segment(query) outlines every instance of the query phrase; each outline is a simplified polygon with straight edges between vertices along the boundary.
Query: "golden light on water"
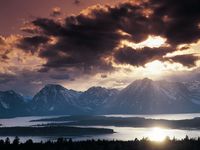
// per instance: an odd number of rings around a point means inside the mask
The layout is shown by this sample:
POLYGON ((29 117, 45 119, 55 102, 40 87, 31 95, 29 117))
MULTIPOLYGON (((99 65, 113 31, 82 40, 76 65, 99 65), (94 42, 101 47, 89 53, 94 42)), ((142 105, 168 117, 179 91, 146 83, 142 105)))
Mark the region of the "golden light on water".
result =
POLYGON ((168 133, 167 134, 167 130, 164 129, 159 127, 155 127, 150 130, 152 131, 150 131, 148 136, 151 141, 155 141, 160 142, 164 141, 165 139, 168 135, 167 135, 168 133))

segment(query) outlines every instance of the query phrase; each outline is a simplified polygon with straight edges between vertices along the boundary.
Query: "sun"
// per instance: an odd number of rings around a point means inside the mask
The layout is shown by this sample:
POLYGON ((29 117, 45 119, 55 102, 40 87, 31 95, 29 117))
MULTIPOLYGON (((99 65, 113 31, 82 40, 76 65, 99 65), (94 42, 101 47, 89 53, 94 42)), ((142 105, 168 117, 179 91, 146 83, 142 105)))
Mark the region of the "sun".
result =
POLYGON ((152 76, 156 75, 159 76, 160 75, 164 73, 162 72, 166 69, 164 63, 160 62, 162 61, 155 60, 155 61, 148 63, 145 65, 145 72, 149 75, 154 75, 152 76))
POLYGON ((153 141, 161 142, 164 141, 167 135, 166 130, 159 127, 154 127, 154 129, 153 127, 149 133, 149 139, 153 141))

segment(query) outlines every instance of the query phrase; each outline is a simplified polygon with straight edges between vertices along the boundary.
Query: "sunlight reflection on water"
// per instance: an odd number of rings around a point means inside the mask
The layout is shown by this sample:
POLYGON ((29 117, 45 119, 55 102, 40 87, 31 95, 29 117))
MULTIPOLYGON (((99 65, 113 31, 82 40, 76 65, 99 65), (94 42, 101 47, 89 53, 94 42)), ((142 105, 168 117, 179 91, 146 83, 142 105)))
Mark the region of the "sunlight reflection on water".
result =
POLYGON ((189 113, 185 114, 158 114, 142 115, 130 115, 132 114, 128 115, 118 114, 105 115, 105 116, 110 117, 125 117, 123 118, 132 117, 142 117, 150 119, 160 119, 175 120, 190 119, 192 119, 196 117, 200 117, 200 113, 189 113))
MULTIPOLYGON (((148 138, 153 141, 163 141, 167 136, 171 139, 175 138, 178 139, 183 139, 187 135, 191 138, 196 138, 200 136, 200 130, 189 130, 173 129, 163 128, 158 126, 152 127, 141 128, 127 127, 106 126, 91 126, 89 127, 104 128, 108 128, 113 129, 115 133, 111 134, 97 135, 86 136, 72 137, 74 141, 75 140, 99 139, 114 140, 124 140, 124 141, 137 139, 148 138)), ((42 117, 21 117, 6 119, 0 119, 0 124, 4 124, 2 125, 7 127, 16 126, 30 126, 38 124, 39 123, 37 122, 28 122, 31 120, 35 120, 45 118, 60 117, 58 116, 44 116, 42 117)), ((118 117, 133 117, 137 116, 141 117, 157 119, 173 119, 177 120, 184 119, 190 119, 196 117, 200 117, 200 114, 166 114, 162 115, 109 115, 109 117, 113 116, 118 117)), ((41 137, 35 136, 33 137, 20 137, 21 141, 25 141, 30 138, 34 141, 36 142, 40 142, 41 140, 46 141, 50 139, 51 140, 55 140, 59 137, 41 137)), ((5 139, 5 137, 0 137, 0 139, 5 139)), ((39 124, 44 123, 48 123, 46 122, 40 122, 39 124)), ((12 140, 15 137, 11 137, 12 140)), ((71 137, 67 137, 65 138, 69 138, 71 137)))
POLYGON ((172 130, 168 130, 163 128, 157 127, 153 127, 155 128, 152 128, 150 132, 146 133, 149 135, 147 136, 150 140, 154 141, 158 141, 160 142, 164 141, 167 136, 169 137, 173 135, 173 131, 172 130))

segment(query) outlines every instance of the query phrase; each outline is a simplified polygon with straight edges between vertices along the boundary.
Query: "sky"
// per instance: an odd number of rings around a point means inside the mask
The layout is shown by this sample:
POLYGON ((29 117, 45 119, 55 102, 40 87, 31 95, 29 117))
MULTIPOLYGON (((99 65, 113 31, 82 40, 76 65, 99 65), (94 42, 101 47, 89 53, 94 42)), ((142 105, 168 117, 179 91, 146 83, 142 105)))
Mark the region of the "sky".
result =
POLYGON ((42 88, 45 84, 60 84, 69 89, 73 89, 82 91, 87 89, 92 86, 101 86, 109 88, 116 88, 120 89, 126 86, 135 80, 147 77, 156 80, 168 80, 184 82, 194 80, 200 80, 199 68, 200 66, 199 52, 200 44, 200 0, 181 0, 183 1, 166 0, 66 0, 0 0, 0 7, 0 90, 14 90, 26 96, 32 96, 42 88))

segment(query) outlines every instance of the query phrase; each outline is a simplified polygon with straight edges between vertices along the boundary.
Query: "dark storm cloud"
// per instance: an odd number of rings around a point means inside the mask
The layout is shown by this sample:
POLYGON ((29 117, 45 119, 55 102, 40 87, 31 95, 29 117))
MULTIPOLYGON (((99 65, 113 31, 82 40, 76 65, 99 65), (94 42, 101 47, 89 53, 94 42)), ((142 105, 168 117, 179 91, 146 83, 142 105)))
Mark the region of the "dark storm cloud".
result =
POLYGON ((57 22, 52 19, 44 18, 39 18, 37 19, 32 22, 33 24, 34 25, 41 28, 43 31, 45 35, 58 36, 66 35, 65 34, 65 29, 61 24, 57 22))
POLYGON ((64 25, 51 19, 39 18, 33 22, 34 25, 41 28, 45 36, 55 36, 58 40, 56 44, 48 46, 48 47, 40 52, 40 56, 48 59, 47 63, 44 67, 75 67, 88 73, 93 71, 94 69, 108 71, 113 69, 113 68, 110 62, 105 59, 111 56, 113 51, 117 46, 122 39, 129 39, 136 42, 140 42, 146 39, 148 35, 146 30, 142 29, 142 27, 146 29, 145 26, 145 20, 148 20, 143 16, 141 16, 141 12, 137 11, 143 9, 139 6, 135 6, 130 4, 123 4, 117 7, 101 6, 97 6, 91 10, 84 10, 89 11, 88 15, 82 14, 75 16, 71 16, 66 18, 64 25), (121 30, 131 35, 122 35, 119 31, 121 30), (132 25, 136 26, 132 29, 132 25), (143 25, 140 29, 139 27, 143 24, 143 25), (130 22, 130 16, 132 20, 130 22))
POLYGON ((199 57, 197 56, 195 56, 191 54, 187 54, 185 55, 179 55, 172 57, 168 58, 169 61, 177 62, 180 63, 185 66, 192 67, 196 66, 196 61, 200 60, 199 59, 199 57))
POLYGON ((130 47, 125 47, 120 49, 114 54, 115 60, 118 63, 125 64, 129 64, 135 66, 144 66, 145 64, 155 60, 161 60, 164 58, 162 57, 173 50, 170 48, 153 48, 145 47, 141 49, 137 50, 130 47))
POLYGON ((158 0, 160 1, 154 0, 150 0, 150 5, 155 8, 154 9, 154 14, 152 18, 156 22, 160 21, 160 25, 161 29, 163 26, 163 32, 161 32, 167 39, 169 43, 174 44, 179 44, 196 42, 200 37, 200 31, 198 25, 200 22, 200 11, 199 7, 200 5, 200 1, 198 0, 184 0, 180 1, 172 0, 158 0))
POLYGON ((23 38, 17 46, 20 48, 21 48, 28 51, 35 52, 40 45, 43 44, 47 43, 49 39, 47 38, 49 37, 43 36, 34 36, 32 37, 27 37, 23 38))
POLYGON ((21 28, 20 29, 21 31, 31 34, 35 35, 33 34, 37 35, 35 34, 40 34, 40 28, 38 28, 31 23, 29 22, 25 22, 21 28))
POLYGON ((163 47, 157 48, 153 48, 145 47, 141 49, 137 50, 130 47, 126 47, 118 50, 114 55, 115 61, 118 63, 125 64, 129 64, 133 66, 143 66, 148 63, 157 60, 164 61, 168 61, 172 63, 176 62, 181 64, 184 66, 188 67, 192 67, 196 66, 196 61, 200 60, 199 59, 199 57, 192 54, 179 55, 171 57, 163 57, 168 53, 174 51, 172 48, 167 48, 163 47))
MULTIPOLYGON (((57 41, 53 44, 45 46, 45 49, 41 49, 39 56, 43 58, 47 59, 47 63, 43 66, 48 68, 73 67, 87 73, 102 71, 111 71, 113 68, 109 60, 110 57, 114 57, 117 63, 130 64, 136 66, 142 66, 154 60, 162 60, 163 56, 170 52, 177 51, 176 47, 180 44, 189 44, 197 41, 200 37, 200 31, 199 27, 200 19, 200 0, 185 0, 181 1, 167 0, 163 0, 159 1, 155 0, 151 0, 148 2, 143 2, 139 5, 135 4, 132 2, 123 3, 117 6, 97 6, 86 10, 82 13, 76 16, 68 16, 62 23, 53 19, 43 18, 38 18, 31 23, 42 30, 42 37, 51 36, 55 37, 57 41), (137 43, 146 40, 149 35, 161 36, 167 39, 167 43, 173 48, 143 48, 142 50, 138 50, 129 48, 120 49, 115 53, 115 48, 119 45, 120 41, 125 39, 137 43)), ((184 62, 179 57, 179 62, 184 65, 191 66, 184 62)), ((37 41, 34 45, 36 47, 41 43, 37 41)))

